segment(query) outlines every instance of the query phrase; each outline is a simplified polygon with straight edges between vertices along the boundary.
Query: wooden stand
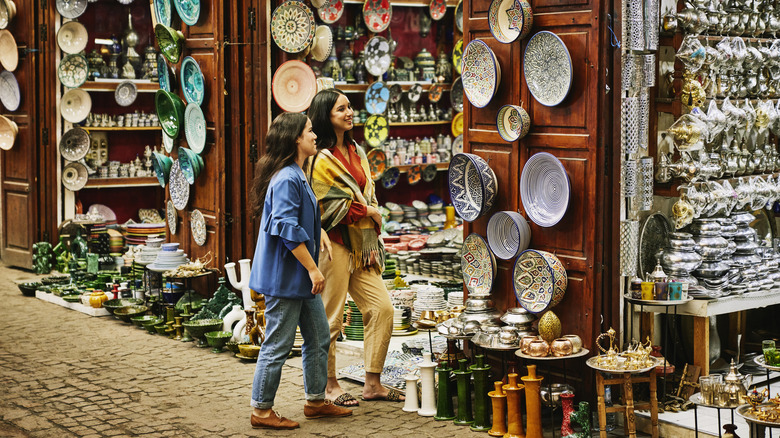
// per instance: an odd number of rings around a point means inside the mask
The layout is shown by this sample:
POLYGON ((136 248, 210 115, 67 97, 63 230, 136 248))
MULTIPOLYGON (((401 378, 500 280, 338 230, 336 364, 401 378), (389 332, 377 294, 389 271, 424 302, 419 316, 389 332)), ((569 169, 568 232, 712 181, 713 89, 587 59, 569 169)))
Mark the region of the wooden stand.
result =
POLYGON ((622 373, 618 372, 611 373, 614 377, 606 380, 601 372, 596 372, 599 426, 601 438, 607 438, 606 425, 606 413, 619 412, 625 414, 624 431, 624 436, 636 437, 636 429, 634 409, 644 409, 649 408, 651 415, 651 433, 653 438, 658 438, 659 434, 658 423, 658 409, 656 373, 654 367, 647 376, 640 376, 626 372, 622 373), (623 391, 624 405, 615 404, 610 407, 605 407, 605 385, 622 385, 623 391), (650 390, 650 402, 635 405, 633 397, 633 383, 644 383, 649 382, 650 390))

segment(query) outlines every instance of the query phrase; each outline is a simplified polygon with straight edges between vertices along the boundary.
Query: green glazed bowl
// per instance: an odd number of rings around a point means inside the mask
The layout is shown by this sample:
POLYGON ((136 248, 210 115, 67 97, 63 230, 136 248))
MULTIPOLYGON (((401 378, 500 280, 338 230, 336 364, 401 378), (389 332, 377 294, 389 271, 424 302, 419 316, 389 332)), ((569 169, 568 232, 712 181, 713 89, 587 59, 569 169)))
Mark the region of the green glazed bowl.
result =
POLYGON ((159 324, 164 323, 164 320, 160 318, 155 318, 142 323, 143 328, 147 329, 146 330, 152 334, 156 334, 155 326, 159 324))
POLYGON ((226 342, 225 347, 230 351, 235 354, 239 353, 239 351, 238 342, 233 341, 230 341, 226 342))
POLYGON ((181 323, 190 335, 192 337, 196 339, 196 345, 199 347, 207 347, 205 339, 205 333, 221 330, 223 323, 223 319, 203 319, 201 320, 189 321, 181 323))
POLYGON ((144 301, 142 299, 126 298, 121 299, 114 299, 103 302, 103 307, 113 314, 116 309, 123 307, 131 306, 136 305, 143 305, 144 301))
POLYGON ((179 96, 173 93, 162 90, 158 90, 155 95, 155 108, 162 128, 169 137, 175 139, 179 135, 184 118, 185 105, 179 96))
POLYGON ((166 324, 162 323, 153 326, 155 330, 158 334, 165 334, 166 329, 168 328, 166 324))
POLYGON ((194 184, 195 179, 198 177, 203 167, 203 159, 189 148, 181 147, 180 146, 178 155, 181 169, 189 184, 194 184))
POLYGON ((172 28, 163 24, 157 24, 155 27, 155 36, 159 47, 164 57, 172 64, 177 64, 181 57, 183 45, 185 38, 181 31, 172 28))
POLYGON ((135 326, 139 328, 143 328, 143 324, 147 322, 156 320, 157 318, 156 316, 152 315, 141 315, 143 316, 139 316, 131 317, 130 320, 135 326))
POLYGON ((42 286, 42 282, 27 282, 23 283, 16 284, 24 296, 35 296, 35 292, 42 286))
POLYGON ((172 159, 168 156, 157 152, 153 152, 152 162, 152 166, 159 182, 162 187, 166 185, 172 164, 172 159))
POLYGON ((113 313, 115 317, 125 322, 131 322, 130 318, 141 315, 148 310, 148 306, 138 305, 131 306, 116 308, 113 313))
POLYGON ((232 333, 227 331, 214 331, 205 333, 205 336, 207 340, 207 344, 212 347, 213 347, 212 352, 215 353, 220 353, 222 349, 232 336, 232 333))

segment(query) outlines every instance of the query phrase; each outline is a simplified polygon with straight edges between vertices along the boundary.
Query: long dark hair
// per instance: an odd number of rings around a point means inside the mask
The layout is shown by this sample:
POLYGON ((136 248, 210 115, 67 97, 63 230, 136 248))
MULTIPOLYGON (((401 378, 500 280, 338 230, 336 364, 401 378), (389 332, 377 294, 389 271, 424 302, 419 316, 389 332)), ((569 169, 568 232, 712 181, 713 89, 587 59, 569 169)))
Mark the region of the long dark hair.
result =
MULTIPOLYGON (((333 88, 323 90, 317 93, 313 99, 308 111, 308 114, 312 122, 313 129, 317 137, 316 143, 318 149, 330 148, 337 144, 336 134, 331 122, 331 112, 341 94, 347 96, 344 92, 338 89, 333 88)), ((349 130, 344 133, 343 145, 348 145, 353 141, 349 130)))
POLYGON ((250 200, 251 210, 254 217, 261 217, 267 191, 271 178, 281 169, 295 162, 298 152, 297 139, 302 135, 309 117, 301 113, 293 113, 285 112, 276 117, 269 128, 266 138, 266 151, 255 166, 255 176, 252 183, 250 194, 250 200))

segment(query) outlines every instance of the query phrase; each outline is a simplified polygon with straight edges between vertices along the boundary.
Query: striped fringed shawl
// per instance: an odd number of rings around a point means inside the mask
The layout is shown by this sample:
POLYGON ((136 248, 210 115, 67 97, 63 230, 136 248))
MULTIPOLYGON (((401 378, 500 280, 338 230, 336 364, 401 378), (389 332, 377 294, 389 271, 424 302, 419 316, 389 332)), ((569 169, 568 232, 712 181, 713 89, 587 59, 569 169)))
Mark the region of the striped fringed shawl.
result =
MULTIPOLYGON (((311 186, 315 195, 319 201, 323 228, 328 231, 336 227, 347 214, 353 201, 366 205, 377 206, 374 183, 370 176, 369 165, 365 154, 360 147, 356 147, 367 182, 362 192, 357 182, 344 165, 327 149, 322 149, 314 159, 314 168, 311 174, 311 186)), ((370 267, 380 272, 384 269, 385 255, 384 246, 376 231, 375 222, 369 217, 364 217, 356 222, 345 225, 347 232, 344 242, 352 254, 351 273, 355 268, 370 267)))

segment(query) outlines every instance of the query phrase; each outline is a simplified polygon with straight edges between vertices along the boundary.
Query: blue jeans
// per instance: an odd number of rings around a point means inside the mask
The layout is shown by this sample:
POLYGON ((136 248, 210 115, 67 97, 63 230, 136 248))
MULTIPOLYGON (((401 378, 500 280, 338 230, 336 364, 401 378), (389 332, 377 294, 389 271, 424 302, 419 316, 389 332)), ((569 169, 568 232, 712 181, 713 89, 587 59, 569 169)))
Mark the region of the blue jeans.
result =
POLYGON ((276 393, 280 383, 282 366, 287 359, 292 348, 296 331, 296 326, 300 327, 301 334, 304 340, 302 348, 304 385, 306 401, 324 400, 327 380, 327 361, 330 342, 329 327, 323 304, 320 295, 304 300, 279 298, 265 295, 266 307, 265 313, 266 325, 266 337, 261 347, 254 376, 252 391, 251 406, 260 409, 269 409, 273 406, 276 393))

